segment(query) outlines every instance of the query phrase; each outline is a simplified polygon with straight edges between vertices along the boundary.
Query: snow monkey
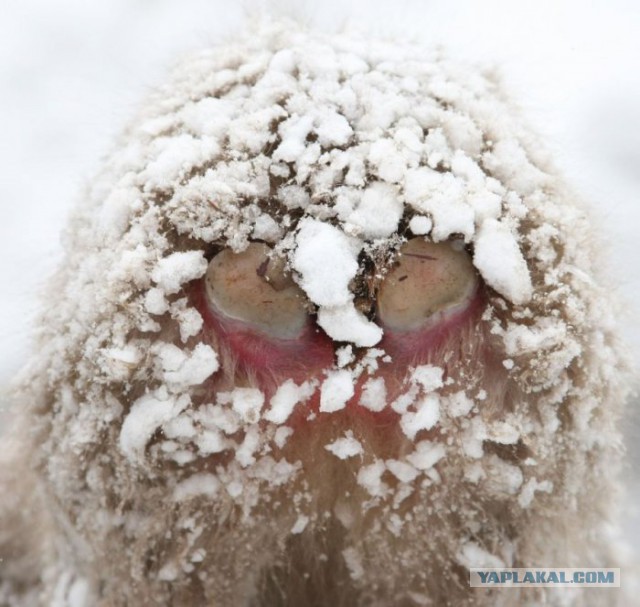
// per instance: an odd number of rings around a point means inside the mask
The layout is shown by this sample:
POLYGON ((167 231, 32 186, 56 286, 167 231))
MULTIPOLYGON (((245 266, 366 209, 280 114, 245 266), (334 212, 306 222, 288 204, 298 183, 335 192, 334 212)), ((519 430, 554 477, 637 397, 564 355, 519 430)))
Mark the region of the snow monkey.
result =
POLYGON ((33 358, 16 383, 14 424, 3 440, 0 509, 0 604, 83 607, 208 606, 614 605, 619 598, 616 589, 469 588, 469 567, 616 567, 615 528, 620 441, 617 422, 628 384, 611 301, 598 276, 594 240, 586 215, 501 89, 496 77, 415 45, 340 34, 318 34, 289 24, 266 26, 248 36, 187 58, 143 106, 86 192, 66 234, 66 258, 50 285, 33 358))

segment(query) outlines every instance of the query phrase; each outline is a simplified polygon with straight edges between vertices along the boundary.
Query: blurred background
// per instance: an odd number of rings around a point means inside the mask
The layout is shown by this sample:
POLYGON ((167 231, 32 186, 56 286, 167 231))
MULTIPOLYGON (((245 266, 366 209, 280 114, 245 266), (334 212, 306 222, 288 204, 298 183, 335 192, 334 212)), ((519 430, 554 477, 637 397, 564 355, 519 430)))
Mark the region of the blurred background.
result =
MULTIPOLYGON (((640 230, 640 5, 637 0, 604 0, 588 3, 578 0, 546 0, 507 2, 500 0, 290 1, 144 0, 3 0, 0 34, 0 271, 4 286, 0 300, 0 386, 6 385, 27 357, 31 324, 38 305, 37 294, 60 258, 60 232, 84 182, 90 179, 117 133, 151 87, 162 81, 164 72, 180 53, 212 43, 240 28, 247 18, 265 12, 298 16, 319 29, 332 30, 346 23, 374 32, 446 46, 450 54, 487 65, 499 65, 510 95, 522 106, 531 124, 543 135, 560 168, 584 199, 591 205, 610 249, 602 252, 610 261, 610 275, 627 303, 626 333, 636 361, 640 361, 640 275, 637 252, 640 230)), ((628 422, 632 504, 640 502, 639 474, 632 469, 640 466, 640 414, 633 412, 628 422)), ((629 516, 629 528, 640 539, 640 523, 629 516)))

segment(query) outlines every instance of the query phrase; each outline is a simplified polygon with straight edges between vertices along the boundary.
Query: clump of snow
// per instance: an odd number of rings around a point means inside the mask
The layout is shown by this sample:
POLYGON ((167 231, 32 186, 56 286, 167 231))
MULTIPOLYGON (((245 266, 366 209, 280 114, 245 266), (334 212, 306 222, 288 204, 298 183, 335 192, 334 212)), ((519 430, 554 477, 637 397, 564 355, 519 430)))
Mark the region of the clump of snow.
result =
POLYGON ((319 306, 318 323, 330 337, 336 340, 353 342, 359 346, 372 346, 381 339, 382 331, 380 327, 365 318, 353 305, 353 295, 349 287, 359 268, 357 257, 362 245, 358 240, 348 237, 338 228, 314 219, 303 219, 300 224, 296 240, 297 246, 292 258, 292 266, 299 276, 298 283, 308 296, 311 301, 319 306))
POLYGON ((396 398, 391 404, 391 408, 401 415, 400 426, 403 432, 412 441, 420 431, 432 429, 440 420, 441 397, 437 391, 444 386, 443 375, 445 370, 433 365, 427 364, 418 366, 412 370, 408 378, 410 386, 408 390, 396 398))
POLYGON ((296 521, 290 532, 292 535, 296 535, 302 533, 307 526, 309 522, 309 517, 304 515, 300 515, 296 521))
POLYGON ((353 347, 349 344, 336 349, 336 367, 340 368, 344 367, 354 361, 353 347))
POLYGON ((149 313, 156 315, 161 315, 168 311, 169 307, 164 290, 157 288, 150 288, 145 296, 145 306, 149 313))
POLYGON ((391 357, 389 357, 383 349, 377 348, 369 348, 364 351, 363 355, 353 369, 355 378, 365 372, 370 375, 374 375, 378 370, 380 366, 380 361, 387 363, 391 362, 391 357))
POLYGON ((318 324, 328 335, 337 341, 349 341, 360 347, 369 347, 375 345, 381 340, 383 332, 380 326, 369 320, 350 303, 346 305, 333 307, 320 307, 318 314, 318 324))
POLYGON ((202 251, 188 251, 184 252, 175 252, 159 260, 151 273, 151 277, 154 282, 168 294, 175 293, 180 290, 183 284, 203 276, 206 271, 208 263, 202 251))
POLYGON ((319 142, 322 147, 339 146, 346 145, 353 134, 353 128, 343 114, 330 110, 321 111, 317 121, 318 125, 315 130, 318 137, 319 142))
POLYGON ((91 587, 89 580, 83 577, 76 577, 73 581, 70 587, 65 601, 69 607, 88 607, 91 603, 95 596, 91 587))
POLYGON ((518 503, 523 508, 528 508, 533 501, 536 492, 550 493, 553 489, 553 484, 550 480, 539 481, 535 478, 530 478, 522 487, 518 497, 518 503))
POLYGON ((374 183, 363 192, 355 209, 346 219, 347 223, 357 227, 358 236, 368 239, 373 239, 389 237, 396 232, 403 212, 403 206, 396 189, 389 185, 380 183, 374 183))
POLYGON ((378 174, 383 181, 390 183, 399 183, 402 179, 407 165, 406 160, 400 153, 398 147, 394 141, 386 138, 382 138, 372 143, 367 159, 372 165, 376 167, 378 174))
POLYGON ((365 571, 361 559, 360 554, 354 547, 343 549, 342 554, 352 579, 357 580, 363 578, 365 571))
POLYGON ((409 227, 414 235, 425 235, 429 234, 433 226, 432 220, 427 217, 420 215, 416 215, 409 221, 409 227))
POLYGON ((462 434, 462 448, 464 453, 471 458, 481 458, 484 454, 483 443, 488 437, 486 425, 481 417, 477 416, 470 420, 466 420, 466 428, 462 434))
POLYGON ((561 319, 545 317, 539 317, 529 326, 518 325, 514 323, 510 324, 504 334, 505 351, 509 355, 521 355, 555 347, 563 343, 567 337, 567 326, 561 319))
POLYGON ((278 424, 282 424, 287 421, 295 406, 306 401, 314 394, 317 383, 312 381, 305 382, 301 385, 297 385, 292 380, 288 380, 280 385, 270 401, 270 408, 263 417, 268 421, 278 424))
POLYGON ((532 298, 533 288, 529 271, 527 264, 520 250, 514 233, 505 223, 495 219, 488 219, 482 223, 475 240, 474 253, 474 264, 486 282, 507 299, 515 304, 519 305, 527 303, 532 298))
POLYGON ((199 432, 195 438, 195 443, 199 451, 203 455, 209 455, 219 453, 228 448, 231 444, 225 438, 222 432, 217 429, 204 429, 199 431, 199 432))
POLYGON ((171 419, 167 422, 163 424, 163 429, 164 433, 167 438, 192 438, 196 436, 197 432, 193 418, 185 413, 171 419))
POLYGON ((308 115, 306 116, 295 116, 284 122, 279 127, 279 134, 281 138, 281 142, 277 149, 273 152, 273 159, 277 161, 292 162, 296 161, 306 150, 306 139, 312 130, 313 126, 313 117, 308 115))
POLYGON ((191 476, 177 484, 174 490, 174 501, 183 501, 190 498, 201 495, 210 498, 216 497, 220 487, 220 483, 218 479, 214 474, 208 473, 198 473, 191 476))
POLYGON ((507 186, 524 194, 529 194, 544 187, 550 180, 542 171, 529 162, 525 150, 519 142, 513 139, 507 138, 496 143, 491 152, 486 153, 483 160, 486 167, 507 186))
POLYGON ((496 443, 505 444, 516 444, 520 438, 521 434, 517 427, 506 421, 496 420, 487 426, 488 438, 496 443))
POLYGON ((190 338, 199 334, 204 324, 203 319, 199 311, 188 305, 186 298, 182 298, 173 302, 170 306, 170 313, 172 317, 179 325, 180 339, 184 343, 190 338))
POLYGON ((407 412, 410 406, 414 404, 419 394, 419 390, 417 386, 413 384, 408 391, 398 396, 395 400, 391 402, 391 408, 399 414, 403 414, 407 412))
POLYGON ((299 276, 298 283, 312 301, 319 306, 339 307, 348 304, 354 299, 348 284, 355 277, 359 267, 357 257, 362 245, 356 240, 348 237, 338 228, 315 219, 305 219, 300 222, 296 240, 297 246, 292 257, 292 266, 299 276))
POLYGON ((459 417, 467 415, 470 412, 474 405, 474 401, 466 396, 465 391, 458 391, 448 396, 445 400, 447 413, 454 417, 459 417))
POLYGON ((446 452, 444 445, 427 440, 423 440, 416 444, 414 452, 407 456, 407 461, 415 468, 419 470, 428 470, 433 467, 436 463, 444 457, 446 452))
POLYGON ((382 377, 378 377, 367 380, 364 385, 362 393, 360 397, 359 404, 368 409, 375 412, 380 412, 386 407, 387 401, 387 393, 384 378, 382 377))
POLYGON ((271 216, 262 213, 255 221, 253 231, 253 237, 258 240, 262 240, 273 243, 277 242, 282 235, 282 229, 278 224, 271 216))
POLYGON ((414 369, 411 375, 411 382, 420 386, 427 392, 433 392, 444 386, 443 377, 444 372, 442 368, 432 365, 421 365, 414 369))
POLYGON ((187 403, 184 399, 178 399, 168 394, 167 390, 159 389, 158 391, 142 396, 133 403, 129 412, 125 418, 120 432, 119 441, 120 448, 124 454, 134 461, 142 460, 147 443, 158 429, 166 422, 180 413, 187 403))
POLYGON ((293 433, 293 428, 286 426, 280 426, 276 431, 274 435, 274 443, 281 449, 283 448, 289 438, 293 433))
POLYGON ((324 413, 331 413, 343 409, 354 394, 354 384, 353 377, 350 371, 346 370, 338 370, 329 372, 321 387, 320 406, 320 411, 324 413))
POLYGON ((259 389, 253 388, 235 388, 230 394, 232 408, 245 422, 253 424, 259 420, 261 411, 265 401, 265 396, 259 389))
POLYGON ((428 395, 416 403, 416 412, 405 412, 402 416, 400 423, 401 429, 408 438, 414 439, 417 433, 422 430, 428 430, 434 427, 438 422, 440 418, 440 398, 436 395, 428 395))
POLYGON ((495 455, 486 457, 483 466, 487 477, 484 482, 488 490, 493 493, 498 495, 502 494, 515 495, 523 484, 523 475, 522 470, 518 467, 501 459, 495 455))
POLYGON ((126 232, 133 210, 141 204, 140 194, 136 188, 131 187, 114 190, 105 200, 102 208, 99 213, 97 231, 103 235, 107 240, 111 239, 115 240, 120 237, 126 232))
POLYGON ((168 385, 175 389, 200 384, 218 370, 219 366, 217 354, 212 347, 206 344, 197 344, 191 352, 180 348, 172 344, 160 343, 153 348, 161 367, 164 379, 168 385))
POLYGON ((462 544, 457 557, 459 564, 468 569, 481 567, 484 568, 505 568, 505 562, 495 555, 490 553, 475 542, 471 541, 467 541, 462 544))
POLYGON ((235 449, 235 458, 243 468, 250 466, 256 462, 256 453, 262 444, 263 438, 259 429, 257 426, 251 426, 246 430, 244 439, 240 445, 235 449))
POLYGON ((357 478, 358 484, 368 491, 369 494, 374 497, 380 497, 385 495, 389 491, 389 486, 382 481, 382 476, 387 470, 384 460, 376 460, 374 463, 361 467, 358 473, 357 478))
POLYGON ((175 181, 181 179, 192 167, 218 155, 220 150, 219 146, 216 141, 206 136, 201 138, 194 137, 190 134, 185 133, 169 138, 158 138, 152 143, 150 158, 142 176, 148 189, 156 188, 160 190, 173 187, 175 181))
POLYGON ((407 172, 405 179, 405 196, 408 203, 420 213, 429 215, 433 219, 432 237, 436 242, 444 240, 454 234, 462 234, 468 242, 475 233, 475 217, 473 209, 466 200, 466 193, 463 185, 449 173, 442 174, 428 167, 422 167, 407 172))
POLYGON ((324 447, 340 459, 347 459, 364 453, 364 449, 359 441, 355 439, 351 430, 347 430, 344 438, 337 439, 324 447))
POLYGON ((138 366, 142 359, 142 354, 134 345, 130 344, 121 348, 115 347, 105 349, 102 353, 106 363, 111 371, 114 375, 118 374, 123 378, 127 378, 130 374, 132 370, 138 366))
POLYGON ((388 470, 400 481, 405 483, 409 483, 415 479, 419 475, 419 471, 411 464, 400 460, 386 460, 385 464, 388 470))
POLYGON ((206 428, 211 429, 220 430, 227 435, 233 434, 240 430, 242 425, 242 420, 239 414, 229 406, 232 400, 230 393, 226 392, 219 392, 216 396, 216 405, 210 404, 200 407, 194 414, 195 419, 206 428))

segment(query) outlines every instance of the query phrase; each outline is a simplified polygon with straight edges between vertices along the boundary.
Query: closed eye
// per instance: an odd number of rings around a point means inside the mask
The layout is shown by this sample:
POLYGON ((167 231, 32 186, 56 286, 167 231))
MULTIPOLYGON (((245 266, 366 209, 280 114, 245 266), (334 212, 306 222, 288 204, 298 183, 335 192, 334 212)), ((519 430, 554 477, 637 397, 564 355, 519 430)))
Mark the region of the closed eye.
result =
POLYGON ((226 318, 244 323, 247 327, 276 339, 294 339, 300 336, 309 320, 305 295, 285 271, 283 261, 273 255, 271 249, 264 243, 252 243, 242 253, 235 253, 229 249, 222 250, 211 260, 205 277, 207 301, 213 312, 226 318))
MULTIPOLYGON (((295 283, 287 270, 284 260, 277 258, 267 244, 254 242, 240 254, 224 248, 211 259, 205 278, 194 290, 194 301, 204 316, 206 329, 214 340, 234 358, 232 366, 253 376, 305 379, 310 374, 318 373, 334 365, 336 344, 319 328, 306 295, 295 283)), ((431 352, 445 344, 450 336, 475 318, 480 304, 480 281, 467 252, 447 242, 433 244, 418 237, 403 244, 394 265, 383 279, 377 290, 375 320, 385 329, 381 346, 393 359, 396 367, 428 359, 431 352)))
POLYGON ((389 272, 380 285, 377 298, 377 312, 379 321, 384 328, 395 331, 413 331, 438 322, 451 313, 458 311, 468 305, 477 289, 479 281, 470 257, 464 250, 449 242, 436 243, 428 242, 421 238, 414 238, 401 247, 396 264, 389 272))

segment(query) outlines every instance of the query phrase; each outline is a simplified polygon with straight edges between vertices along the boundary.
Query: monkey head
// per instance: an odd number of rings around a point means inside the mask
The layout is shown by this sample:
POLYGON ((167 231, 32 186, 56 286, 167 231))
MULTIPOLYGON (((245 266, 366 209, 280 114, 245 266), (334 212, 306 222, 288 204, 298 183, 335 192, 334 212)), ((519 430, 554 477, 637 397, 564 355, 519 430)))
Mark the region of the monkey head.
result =
POLYGON ((315 34, 286 23, 192 56, 177 66, 168 83, 151 95, 90 184, 66 234, 66 259, 52 282, 38 335, 38 350, 23 376, 18 396, 27 417, 39 504, 50 520, 40 558, 40 596, 66 604, 79 595, 92 605, 515 605, 527 600, 564 605, 602 598, 596 593, 469 589, 469 566, 612 566, 610 527, 615 514, 619 452, 618 416, 627 388, 613 305, 598 273, 597 245, 587 217, 494 76, 411 44, 315 34))

